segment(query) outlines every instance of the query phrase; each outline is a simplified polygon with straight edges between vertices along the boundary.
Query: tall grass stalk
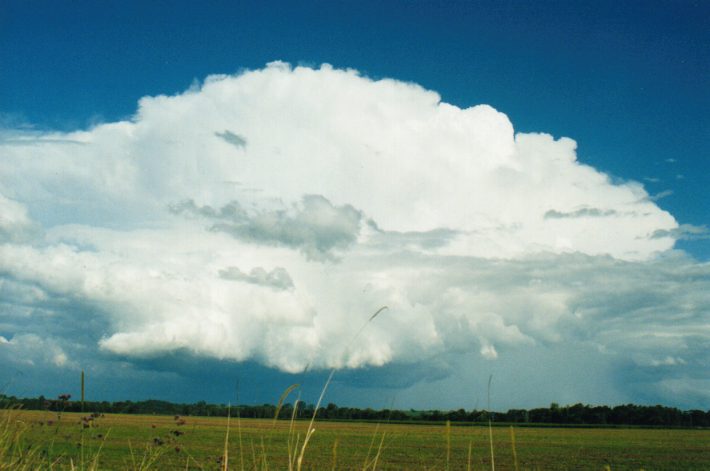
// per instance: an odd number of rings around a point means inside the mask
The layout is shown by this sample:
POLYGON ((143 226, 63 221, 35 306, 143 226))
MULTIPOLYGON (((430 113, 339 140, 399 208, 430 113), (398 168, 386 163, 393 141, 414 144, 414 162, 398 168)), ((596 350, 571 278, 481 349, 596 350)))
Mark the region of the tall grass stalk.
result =
POLYGON ((19 471, 32 470, 39 466, 39 459, 36 448, 28 449, 24 444, 22 438, 26 428, 25 423, 16 418, 16 409, 10 409, 1 411, 2 417, 0 420, 0 470, 18 470, 19 471))
POLYGON ((333 460, 332 467, 332 471, 336 471, 337 467, 337 451, 339 440, 338 436, 336 438, 333 445, 332 454, 333 460))
POLYGON ((279 417, 280 412, 282 409, 285 401, 292 391, 299 387, 300 385, 296 383, 288 387, 282 394, 279 399, 274 416, 272 423, 272 432, 274 429, 277 421, 279 417))
POLYGON ((252 453, 252 457, 253 469, 258 469, 257 462, 256 451, 254 445, 253 439, 250 439, 250 445, 252 453))
POLYGON ((514 467, 515 471, 519 471, 518 461, 517 454, 516 445, 515 434, 513 426, 510 426, 511 441, 512 451, 514 463, 514 467))
POLYGON ((239 378, 237 378, 236 384, 237 416, 238 438, 239 445, 240 467, 240 471, 244 471, 244 452, 242 439, 241 426, 240 414, 239 393, 240 390, 239 385, 239 378))
MULTIPOLYGON (((275 432, 276 424, 285 401, 292 391, 293 391, 301 385, 298 384, 291 384, 282 394, 279 399, 273 419, 268 441, 269 448, 270 447, 273 436, 275 432)), ((291 434, 293 427, 298 400, 297 400, 292 414, 287 443, 289 459, 289 469, 291 469, 291 434)))
POLYGON ((381 439, 378 447, 377 452, 373 461, 372 470, 375 471, 384 447, 385 435, 387 434, 383 431, 381 439))
POLYGON ((262 469, 266 471, 267 469, 268 471, 268 464, 266 450, 263 435, 260 440, 261 444, 261 457, 262 469))
POLYGON ((237 407, 237 416, 238 438, 239 445, 240 467, 240 471, 244 471, 244 454, 241 429, 240 410, 238 405, 237 407))
POLYGON ((446 455, 446 471, 449 471, 450 467, 451 445, 451 424, 450 420, 447 420, 445 425, 446 435, 447 446, 446 455))
MULTIPOLYGON (((104 435, 98 449, 89 463, 87 468, 82 467, 82 469, 87 469, 90 471, 97 471, 99 468, 99 458, 103 449, 105 443, 111 431, 110 428, 104 435)), ((83 459, 83 438, 82 436, 82 461, 83 459)))
POLYGON ((491 465, 491 470, 495 471, 495 462, 494 451, 493 438, 492 427, 490 403, 490 394, 492 378, 490 374, 488 382, 487 395, 488 409, 487 414, 488 412, 488 419, 489 441, 490 445, 491 465))
POLYGON ((290 422, 288 435, 287 442, 289 465, 289 471, 293 470, 295 466, 296 454, 298 449, 298 445, 300 441, 300 434, 297 433, 295 443, 293 437, 295 428, 294 427, 297 414, 298 408, 300 404, 300 390, 299 394, 294 404, 294 405, 290 422))
POLYGON ((128 442, 132 465, 132 471, 147 471, 151 470, 165 450, 164 448, 159 448, 146 445, 146 447, 140 462, 136 462, 135 456, 130 439, 128 442))
POLYGON ((381 423, 377 423, 375 429, 371 442, 368 448, 367 454, 363 465, 363 471, 367 469, 368 469, 370 461, 370 456, 374 447, 374 445, 378 432, 381 423))
POLYGON ((224 446, 221 469, 224 471, 228 471, 228 460, 229 456, 228 452, 229 442, 230 424, 231 414, 231 404, 232 403, 228 404, 227 415, 226 431, 225 436, 224 446))
POLYGON ((199 462, 191 455, 186 451, 185 452, 187 455, 186 463, 185 467, 186 471, 190 469, 190 461, 192 460, 193 463, 195 467, 200 469, 200 470, 204 471, 204 468, 200 462, 199 462))
MULTIPOLYGON (((300 471, 307 446, 312 436, 315 432, 314 422, 323 399, 330 383, 331 382, 337 367, 335 367, 331 370, 319 397, 309 424, 299 456, 298 455, 296 470, 300 471)), ((388 308, 387 306, 383 306, 376 311, 360 328, 347 344, 343 353, 347 353, 350 347, 358 338, 370 322, 372 322, 380 313, 388 308)))

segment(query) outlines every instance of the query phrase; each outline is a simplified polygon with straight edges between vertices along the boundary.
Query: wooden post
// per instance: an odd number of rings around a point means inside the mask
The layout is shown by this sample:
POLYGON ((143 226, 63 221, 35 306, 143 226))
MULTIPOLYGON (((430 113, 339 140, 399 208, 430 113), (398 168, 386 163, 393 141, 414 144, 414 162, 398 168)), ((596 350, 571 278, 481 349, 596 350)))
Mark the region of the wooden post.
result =
POLYGON ((85 391, 85 379, 84 370, 82 370, 81 373, 81 411, 84 412, 85 391))

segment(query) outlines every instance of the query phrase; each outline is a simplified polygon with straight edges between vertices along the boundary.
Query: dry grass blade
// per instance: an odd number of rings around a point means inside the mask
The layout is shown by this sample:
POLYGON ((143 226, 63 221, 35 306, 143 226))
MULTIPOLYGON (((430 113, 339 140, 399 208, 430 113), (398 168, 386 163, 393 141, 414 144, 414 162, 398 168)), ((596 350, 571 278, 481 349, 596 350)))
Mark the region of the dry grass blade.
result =
POLYGON ((227 413, 226 430, 223 453, 221 469, 224 471, 228 471, 228 454, 229 434, 230 430, 231 408, 231 402, 228 406, 227 413))
POLYGON ((199 469, 203 471, 204 471, 204 468, 201 463, 194 458, 191 454, 186 451, 183 452, 185 452, 187 456, 186 465, 185 464, 186 470, 192 469, 190 468, 190 464, 191 460, 194 467, 193 469, 199 469))
POLYGON ((491 466, 491 470, 495 471, 495 461, 493 440, 492 427, 491 415, 490 408, 490 393, 491 389, 492 375, 490 375, 488 382, 487 394, 488 408, 488 418, 489 440, 490 446, 491 466))
POLYGON ((244 455, 242 438, 241 427, 240 413, 239 406, 237 406, 237 420, 238 432, 238 436, 240 455, 240 467, 241 471, 244 471, 244 455))
POLYGON ((293 384, 287 388, 282 394, 279 399, 272 424, 272 427, 275 426, 276 422, 283 407, 285 401, 291 392, 300 386, 299 384, 293 384))
POLYGON ((297 460, 297 471, 301 470, 303 460, 308 443, 311 437, 315 431, 314 424, 316 416, 328 387, 335 373, 336 369, 332 369, 326 382, 322 390, 310 421, 309 424, 300 453, 297 460))
POLYGON ((295 464, 296 454, 300 440, 300 435, 297 435, 295 443, 293 440, 294 427, 298 409, 300 402, 300 391, 298 397, 295 401, 290 422, 287 443, 288 453, 289 467, 289 471, 293 471, 295 464))
MULTIPOLYGON (((325 394, 337 368, 333 368, 330 373, 326 382, 322 390, 317 403, 314 409, 313 415, 310 421, 299 456, 298 455, 296 470, 300 471, 307 446, 310 439, 315 431, 314 426, 315 419, 325 394)), ((383 306, 376 311, 362 326, 352 338, 345 348, 344 352, 347 353, 350 347, 360 335, 371 321, 375 319, 380 313, 388 308, 387 306, 383 306)))
POLYGON ((360 328, 352 338, 347 345, 344 351, 345 353, 349 350, 350 346, 354 343, 364 330, 370 322, 371 322, 383 311, 388 309, 388 306, 382 306, 372 315, 370 317, 360 328))
POLYGON ((260 440, 261 444, 262 468, 265 471, 269 470, 268 469, 268 463, 265 445, 263 435, 260 440))
POLYGON ((2 419, 0 422, 0 470, 8 470, 16 471, 33 470, 40 467, 40 460, 37 454, 38 449, 26 447, 23 443, 22 437, 26 429, 26 424, 15 417, 15 413, 19 408, 10 408, 12 409, 2 411, 2 419))
POLYGON ((99 458, 104 446, 105 442, 109 435, 111 430, 109 429, 103 437, 100 445, 90 464, 90 470, 95 471, 99 469, 99 458))
POLYGON ((447 420, 445 425, 446 431, 447 448, 446 461, 446 470, 449 471, 450 467, 451 447, 451 424, 450 420, 447 420))
POLYGON ((300 434, 297 434, 296 437, 293 448, 293 454, 289 449, 289 470, 291 471, 295 469, 297 457, 296 453, 298 449, 300 442, 300 434))
MULTIPOLYGON (((274 416, 271 429, 269 435, 268 444, 270 445, 274 434, 277 421, 286 399, 294 390, 300 386, 299 384, 291 384, 282 394, 279 399, 274 416)), ((289 469, 291 469, 291 433, 293 428, 298 400, 297 400, 292 413, 291 422, 289 428, 289 433, 287 445, 289 457, 289 469)))
POLYGON ((132 469, 137 469, 135 458, 135 454, 133 450, 132 444, 130 440, 128 440, 128 445, 130 457, 131 457, 132 469))
POLYGON ((252 457, 253 469, 258 469, 257 462, 256 451, 254 445, 253 439, 251 439, 250 442, 251 449, 252 453, 252 457))
POLYGON ((301 470, 306 449, 311 437, 315 432, 315 428, 311 428, 310 426, 304 438, 304 441, 301 449, 301 453, 299 455, 297 460, 296 467, 297 471, 301 470))
POLYGON ((389 308, 387 307, 389 306, 383 306, 375 312, 368 320, 368 323, 374 319, 376 317, 383 311, 389 308))
POLYGON ((147 471, 151 470, 160 457, 164 453, 164 449, 161 449, 147 445, 140 463, 136 463, 135 455, 129 439, 128 443, 132 464, 131 471, 147 471))
POLYGON ((514 463, 514 467, 515 471, 519 470, 517 454, 516 445, 515 434, 513 426, 510 426, 511 441, 512 451, 514 463))
POLYGON ((378 432, 381 423, 377 423, 376 426, 371 442, 366 455, 364 464, 363 465, 363 471, 369 468, 370 464, 370 457, 378 432))
POLYGON ((332 471, 336 471, 337 467, 337 451, 339 440, 338 436, 337 438, 336 436, 333 447, 332 452, 333 462, 332 467, 332 471))
POLYGON ((382 453, 384 443, 385 439, 385 432, 383 431, 381 439, 378 447, 377 452, 373 461, 372 470, 375 471, 380 457, 382 453))

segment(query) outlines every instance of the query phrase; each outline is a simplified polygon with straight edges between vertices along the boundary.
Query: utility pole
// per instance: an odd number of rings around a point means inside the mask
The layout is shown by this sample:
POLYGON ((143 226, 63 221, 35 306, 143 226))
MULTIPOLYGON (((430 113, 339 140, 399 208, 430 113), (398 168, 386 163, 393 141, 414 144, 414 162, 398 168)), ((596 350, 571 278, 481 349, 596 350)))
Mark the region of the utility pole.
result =
POLYGON ((82 370, 81 373, 81 408, 82 414, 84 411, 85 391, 85 377, 84 370, 82 370))

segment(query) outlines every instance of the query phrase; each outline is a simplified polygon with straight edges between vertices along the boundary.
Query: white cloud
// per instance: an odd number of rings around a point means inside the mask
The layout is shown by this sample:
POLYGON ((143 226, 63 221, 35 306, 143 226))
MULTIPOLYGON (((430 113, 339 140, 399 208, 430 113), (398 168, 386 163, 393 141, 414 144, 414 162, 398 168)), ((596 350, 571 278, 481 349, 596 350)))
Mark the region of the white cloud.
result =
POLYGON ((261 208, 279 200, 286 206, 300 202, 305 195, 321 195, 338 208, 348 204, 375 221, 382 230, 405 232, 450 229, 460 231, 457 240, 448 245, 448 253, 489 257, 508 257, 543 251, 606 254, 628 259, 644 259, 673 246, 672 238, 652 239, 647 236, 657 230, 671 230, 677 226, 673 218, 650 201, 640 183, 613 184, 606 175, 577 162, 574 140, 541 134, 515 134, 507 117, 486 105, 463 109, 441 102, 437 94, 414 85, 390 80, 372 81, 348 70, 297 68, 277 62, 264 69, 235 76, 208 77, 200 90, 191 90, 179 96, 144 97, 133 121, 101 125, 89 131, 24 138, 28 145, 4 144, 0 184, 13 190, 19 201, 32 202, 31 211, 45 223, 144 224, 159 216, 166 205, 188 200, 217 208, 236 200, 243 206, 261 208), (607 218, 579 217, 574 220, 544 218, 549 212, 572 213, 584 208, 615 214, 607 218), (249 145, 235 146, 223 136, 236 136, 249 145))
MULTIPOLYGON (((574 140, 541 134, 515 134, 508 117, 486 105, 463 109, 441 102, 437 93, 394 80, 372 80, 327 66, 315 69, 277 64, 235 76, 215 76, 181 95, 142 98, 134 119, 70 133, 6 133, 0 142, 0 192, 13 198, 0 197, 0 274, 12 316, 0 320, 2 332, 75 336, 58 321, 91 322, 90 341, 105 353, 134 358, 154 357, 181 350, 219 359, 252 360, 293 373, 312 367, 380 365, 424 361, 454 352, 474 352, 493 360, 508 351, 579 342, 606 355, 660 368, 674 366, 689 372, 702 355, 700 346, 708 342, 707 266, 669 252, 683 227, 654 203, 640 183, 618 182, 577 160, 574 140), (390 306, 348 350, 344 349, 362 323, 382 305, 390 306), (67 306, 80 306, 82 319, 77 318, 67 306)), ((66 365, 70 360, 60 352, 52 356, 55 365, 66 365)))
POLYGON ((21 334, 13 336, 9 341, 2 336, 0 343, 4 345, 0 351, 0 357, 6 365, 11 366, 35 367, 36 366, 48 366, 54 368, 77 368, 76 363, 71 360, 62 348, 57 340, 52 338, 44 339, 34 334, 21 334))
POLYGON ((0 192, 0 242, 18 242, 25 241, 33 236, 37 231, 37 227, 32 222, 28 215, 27 208, 23 205, 6 197, 0 192))

